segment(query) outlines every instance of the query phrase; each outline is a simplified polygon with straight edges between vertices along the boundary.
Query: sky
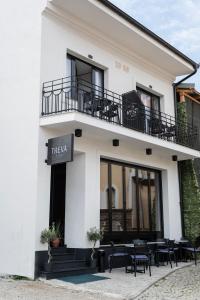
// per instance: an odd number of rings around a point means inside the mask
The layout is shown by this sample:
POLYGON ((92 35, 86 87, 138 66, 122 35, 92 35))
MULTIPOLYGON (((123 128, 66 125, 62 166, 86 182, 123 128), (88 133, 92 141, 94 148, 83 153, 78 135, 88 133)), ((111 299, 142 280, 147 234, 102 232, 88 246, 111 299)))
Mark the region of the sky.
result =
MULTIPOLYGON (((114 4, 130 15, 145 26, 174 46, 193 60, 198 63, 200 63, 200 0, 109 0, 114 4)), ((200 92, 200 68, 197 74, 189 79, 189 82, 195 82, 196 87, 200 92)))

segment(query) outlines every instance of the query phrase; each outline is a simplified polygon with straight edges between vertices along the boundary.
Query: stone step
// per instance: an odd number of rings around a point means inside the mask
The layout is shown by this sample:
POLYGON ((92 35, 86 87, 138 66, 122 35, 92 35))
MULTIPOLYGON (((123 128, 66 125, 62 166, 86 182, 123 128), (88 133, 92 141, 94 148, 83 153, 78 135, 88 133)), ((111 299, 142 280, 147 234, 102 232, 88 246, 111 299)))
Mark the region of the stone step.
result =
POLYGON ((52 261, 61 261, 74 260, 75 258, 75 254, 65 253, 55 253, 50 255, 52 255, 52 261))
POLYGON ((44 268, 44 270, 48 272, 53 271, 60 271, 62 269, 79 268, 86 267, 86 263, 85 260, 65 260, 61 261, 52 261, 49 263, 45 263, 44 268))
POLYGON ((65 246, 61 246, 63 247, 53 248, 50 249, 51 254, 60 254, 62 253, 73 254, 75 253, 74 249, 70 249, 65 246))
POLYGON ((97 272, 97 269, 95 268, 90 268, 86 266, 87 267, 74 268, 62 269, 58 271, 45 271, 41 272, 41 276, 47 279, 50 279, 63 277, 76 275, 89 274, 93 274, 97 272))

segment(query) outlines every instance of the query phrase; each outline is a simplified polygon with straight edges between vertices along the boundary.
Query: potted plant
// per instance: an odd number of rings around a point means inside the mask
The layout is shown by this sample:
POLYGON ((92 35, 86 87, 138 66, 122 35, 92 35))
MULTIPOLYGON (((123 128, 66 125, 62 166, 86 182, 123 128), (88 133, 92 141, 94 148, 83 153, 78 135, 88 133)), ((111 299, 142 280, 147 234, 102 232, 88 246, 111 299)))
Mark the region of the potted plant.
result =
POLYGON ((93 245, 91 255, 91 266, 92 264, 95 268, 96 267, 95 248, 97 241, 101 241, 103 238, 104 231, 96 228, 97 227, 92 227, 94 228, 90 228, 90 229, 87 233, 88 240, 93 243, 93 245))
POLYGON ((51 260, 51 256, 50 249, 51 247, 56 248, 58 248, 60 244, 61 235, 60 230, 60 225, 56 225, 55 223, 52 223, 52 225, 42 231, 41 233, 40 240, 42 244, 47 243, 48 245, 48 253, 49 257, 48 264, 51 260))

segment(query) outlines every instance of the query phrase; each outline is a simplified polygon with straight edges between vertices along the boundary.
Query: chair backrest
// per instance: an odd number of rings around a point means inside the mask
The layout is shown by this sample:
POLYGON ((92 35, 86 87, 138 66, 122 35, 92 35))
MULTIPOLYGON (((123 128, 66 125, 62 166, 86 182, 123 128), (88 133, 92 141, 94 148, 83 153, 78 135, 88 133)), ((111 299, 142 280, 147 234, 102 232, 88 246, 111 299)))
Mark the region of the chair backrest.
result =
POLYGON ((116 251, 116 248, 113 241, 110 241, 111 248, 111 252, 113 255, 116 251))
POLYGON ((133 251, 135 255, 137 254, 141 254, 148 255, 150 251, 148 245, 147 247, 147 243, 144 241, 141 242, 143 243, 134 243, 134 246, 133 251))
POLYGON ((157 245, 156 243, 156 248, 157 250, 161 249, 165 249, 168 248, 168 243, 169 239, 163 238, 162 239, 158 239, 155 241, 159 243, 157 245))
POLYGON ((174 250, 175 246, 175 240, 168 240, 167 243, 167 245, 170 250, 174 250))
POLYGON ((141 245, 145 245, 146 243, 146 241, 144 240, 138 239, 136 239, 131 242, 135 245, 139 245, 137 246, 141 245))
POLYGON ((195 247, 199 248, 200 246, 200 236, 198 236, 195 241, 195 247))

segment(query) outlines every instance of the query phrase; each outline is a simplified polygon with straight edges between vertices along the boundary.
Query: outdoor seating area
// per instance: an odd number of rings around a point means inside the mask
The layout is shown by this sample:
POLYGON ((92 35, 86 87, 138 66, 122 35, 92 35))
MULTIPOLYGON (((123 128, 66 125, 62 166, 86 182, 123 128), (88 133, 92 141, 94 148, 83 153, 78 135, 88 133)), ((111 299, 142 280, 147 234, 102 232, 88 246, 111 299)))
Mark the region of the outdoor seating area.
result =
POLYGON ((152 267, 168 266, 172 269, 174 267, 178 267, 178 263, 182 263, 190 261, 194 261, 195 265, 197 265, 198 254, 200 253, 200 246, 198 242, 192 243, 188 240, 182 240, 178 241, 166 239, 160 239, 153 241, 147 241, 137 239, 139 240, 134 240, 129 244, 115 244, 111 241, 109 245, 102 245, 100 249, 105 251, 105 259, 104 263, 107 270, 108 268, 110 273, 116 268, 124 268, 125 273, 133 273, 136 278, 137 273, 146 273, 147 270, 150 277, 152 274, 152 267))

